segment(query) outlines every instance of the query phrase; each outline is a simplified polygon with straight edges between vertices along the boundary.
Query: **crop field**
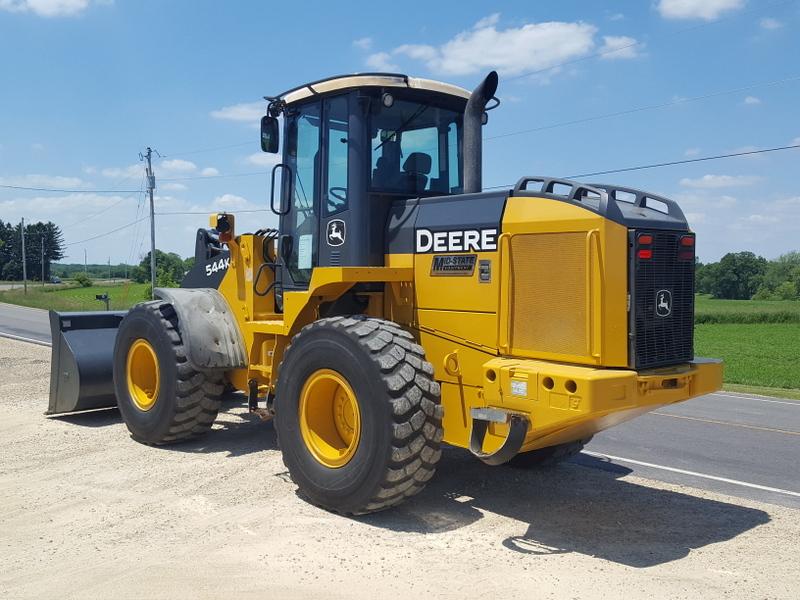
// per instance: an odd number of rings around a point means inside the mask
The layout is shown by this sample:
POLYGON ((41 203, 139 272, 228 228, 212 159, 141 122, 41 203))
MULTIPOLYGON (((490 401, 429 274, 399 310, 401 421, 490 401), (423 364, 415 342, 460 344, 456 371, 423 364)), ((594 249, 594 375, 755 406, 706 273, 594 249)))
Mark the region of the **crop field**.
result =
POLYGON ((108 293, 110 298, 110 310, 126 310, 135 303, 149 299, 146 295, 149 284, 129 283, 114 284, 94 285, 90 287, 79 287, 71 286, 42 288, 30 283, 28 287, 28 293, 24 294, 22 289, 0 291, 0 302, 4 302, 31 307, 61 311, 80 311, 105 310, 105 303, 95 299, 96 294, 108 293))
POLYGON ((731 300, 715 299, 705 295, 698 295, 696 299, 696 324, 719 323, 746 323, 750 324, 761 323, 800 323, 800 301, 768 301, 746 300, 731 300))
POLYGON ((800 388, 800 363, 798 359, 800 352, 800 324, 786 324, 765 323, 761 324, 698 324, 695 329, 695 351, 698 356, 717 357, 725 360, 725 383, 755 386, 796 389, 800 388))

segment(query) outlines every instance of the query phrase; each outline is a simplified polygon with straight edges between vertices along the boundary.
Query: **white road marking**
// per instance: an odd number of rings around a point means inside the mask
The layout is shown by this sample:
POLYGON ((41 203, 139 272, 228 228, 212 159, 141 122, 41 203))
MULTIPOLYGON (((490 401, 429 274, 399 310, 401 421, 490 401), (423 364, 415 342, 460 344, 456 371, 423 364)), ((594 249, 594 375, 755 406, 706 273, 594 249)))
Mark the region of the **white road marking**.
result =
POLYGON ((759 490, 777 493, 796 497, 800 497, 800 492, 793 491, 761 485, 723 477, 696 472, 642 461, 584 450, 582 453, 595 457, 657 469, 721 482, 759 490))
POLYGON ((730 394, 718 393, 713 393, 709 395, 716 396, 720 396, 741 399, 780 404, 789 405, 800 407, 800 401, 774 400, 770 399, 747 396, 743 396, 730 394))
POLYGON ((4 337, 20 341, 23 341, 36 344, 50 347, 53 344, 40 340, 19 336, 12 334, 6 332, 0 331, 0 337, 4 337))

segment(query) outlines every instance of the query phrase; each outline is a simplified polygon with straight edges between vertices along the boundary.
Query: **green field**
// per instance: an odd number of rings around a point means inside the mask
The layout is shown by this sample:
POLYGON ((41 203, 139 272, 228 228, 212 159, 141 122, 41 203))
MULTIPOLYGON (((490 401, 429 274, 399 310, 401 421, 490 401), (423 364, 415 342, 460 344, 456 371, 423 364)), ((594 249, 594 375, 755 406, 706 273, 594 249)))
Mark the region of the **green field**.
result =
POLYGON ((697 295, 696 300, 696 324, 715 323, 800 323, 800 301, 770 301, 714 299, 706 295, 697 295))
POLYGON ((150 298, 145 296, 149 288, 148 284, 129 283, 115 284, 96 285, 89 287, 75 287, 71 286, 42 288, 34 285, 28 285, 28 293, 24 294, 22 289, 0 291, 0 302, 4 302, 26 306, 61 311, 80 311, 105 310, 105 303, 95 299, 96 294, 108 293, 110 297, 110 309, 115 310, 125 310, 134 304, 150 298))
POLYGON ((695 353, 699 356, 722 358, 725 362, 725 383, 779 388, 800 389, 800 324, 768 324, 711 324, 697 325, 695 329, 695 353))

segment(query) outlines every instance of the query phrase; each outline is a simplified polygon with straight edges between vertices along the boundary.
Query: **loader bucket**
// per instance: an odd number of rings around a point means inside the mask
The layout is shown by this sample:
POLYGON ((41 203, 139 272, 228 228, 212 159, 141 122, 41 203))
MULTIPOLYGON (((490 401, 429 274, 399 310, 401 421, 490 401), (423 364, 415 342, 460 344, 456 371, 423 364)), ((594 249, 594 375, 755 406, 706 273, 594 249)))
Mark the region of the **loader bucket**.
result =
POLYGON ((52 353, 49 405, 46 415, 116 406, 113 381, 113 353, 117 329, 126 312, 76 312, 60 313, 49 311, 52 339, 52 353))

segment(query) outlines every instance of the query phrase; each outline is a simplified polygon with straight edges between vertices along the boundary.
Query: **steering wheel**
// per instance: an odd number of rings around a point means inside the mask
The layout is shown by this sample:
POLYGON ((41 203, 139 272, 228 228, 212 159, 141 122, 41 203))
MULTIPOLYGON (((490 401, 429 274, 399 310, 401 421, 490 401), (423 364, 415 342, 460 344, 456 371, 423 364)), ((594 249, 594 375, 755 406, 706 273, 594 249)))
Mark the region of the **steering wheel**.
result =
POLYGON ((343 204, 347 202, 347 188, 341 187, 330 187, 329 190, 329 195, 334 199, 339 201, 334 204, 343 204))

